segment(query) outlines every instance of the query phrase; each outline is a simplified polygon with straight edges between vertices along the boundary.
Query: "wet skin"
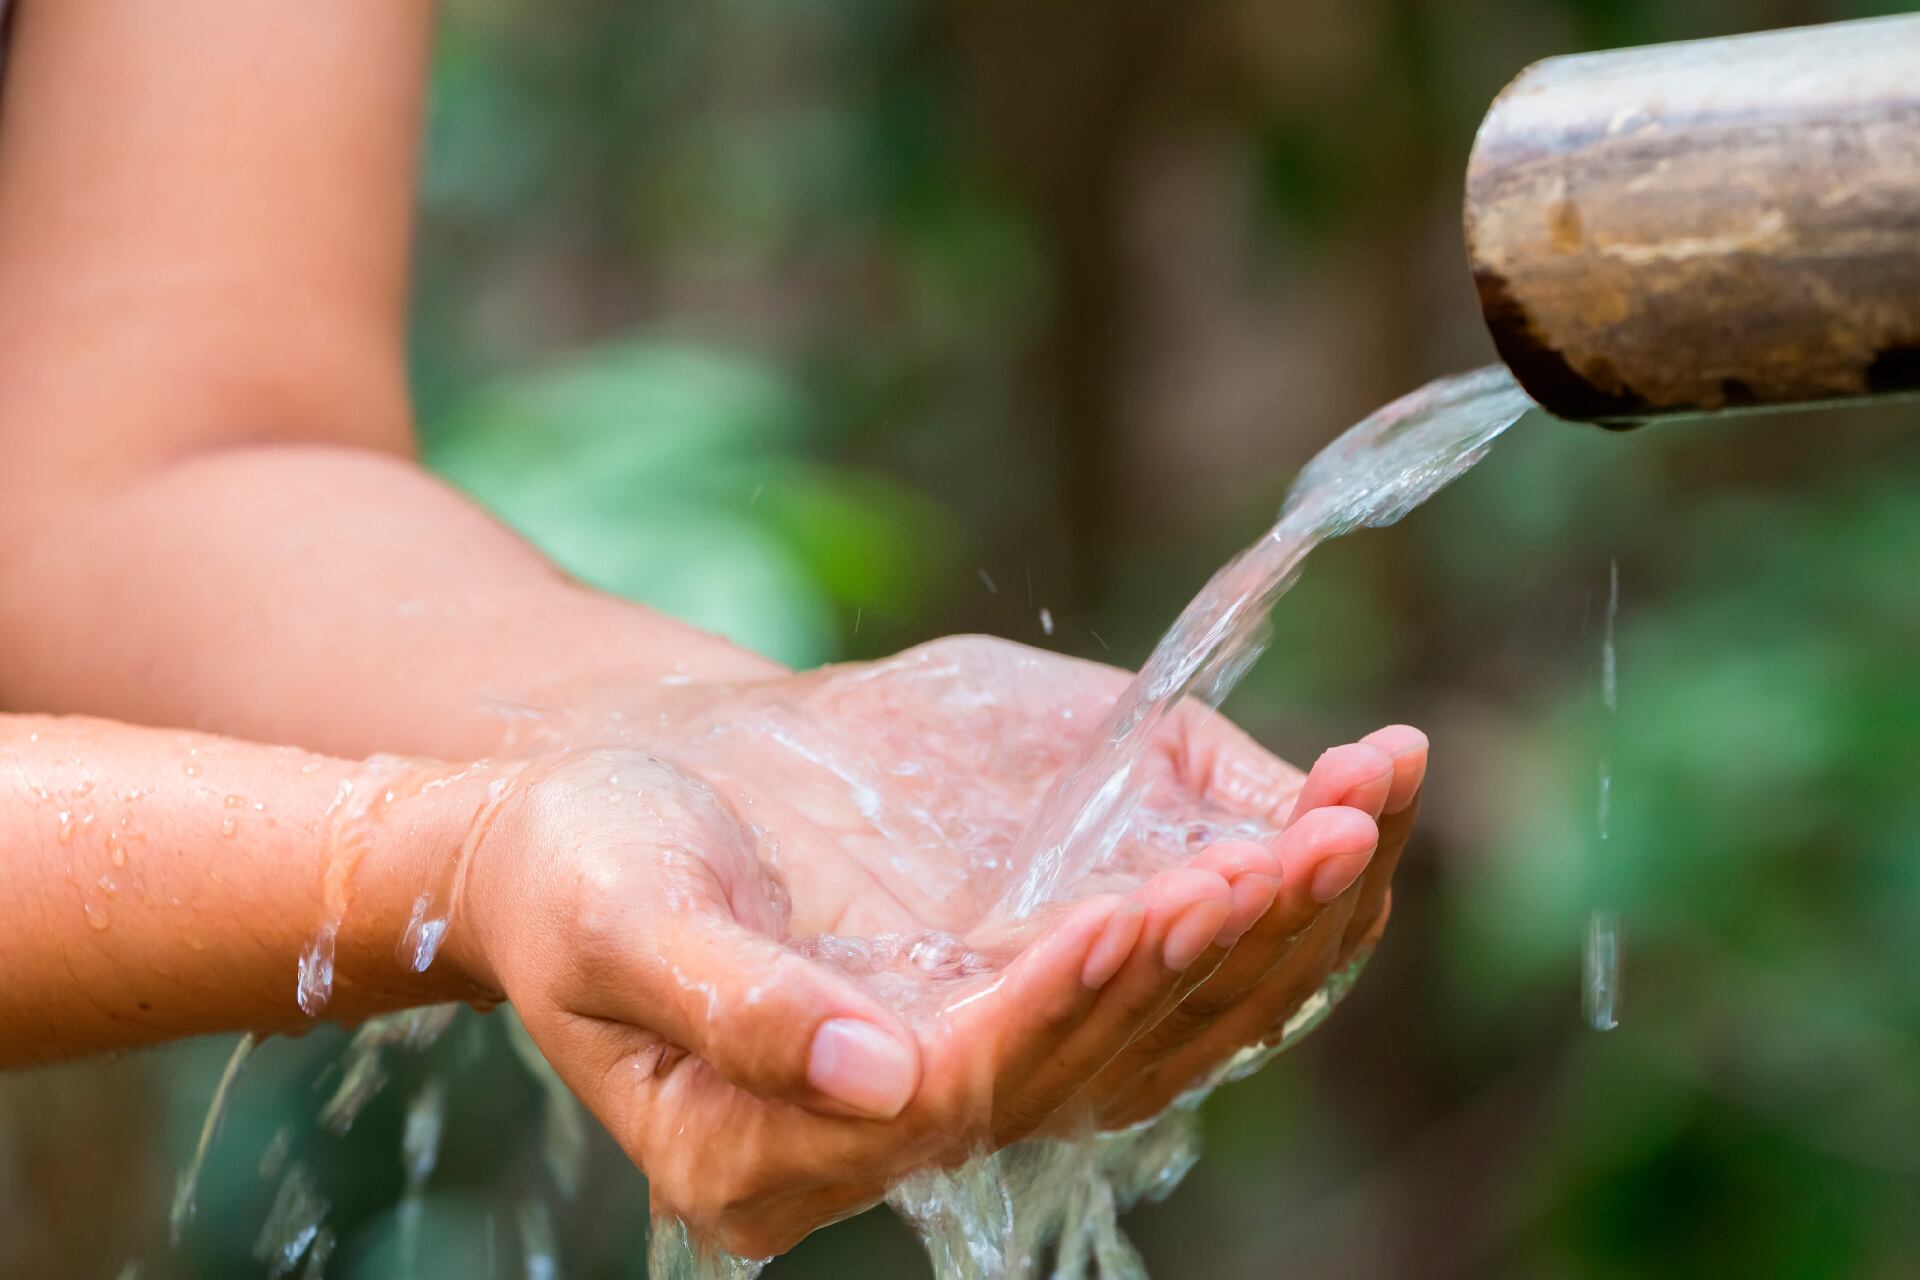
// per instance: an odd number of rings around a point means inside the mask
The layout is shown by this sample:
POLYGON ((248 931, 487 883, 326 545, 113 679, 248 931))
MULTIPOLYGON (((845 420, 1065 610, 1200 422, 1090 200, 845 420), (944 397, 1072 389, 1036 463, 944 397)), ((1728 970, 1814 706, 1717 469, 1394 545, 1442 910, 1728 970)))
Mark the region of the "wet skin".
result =
POLYGON ((995 911, 1020 823, 1128 680, 1124 673, 996 641, 960 637, 879 662, 729 685, 572 695, 567 712, 541 716, 522 745, 565 762, 531 785, 512 831, 477 853, 464 913, 475 980, 501 988, 562 1076, 648 1172, 657 1211, 684 1217, 699 1237, 753 1257, 783 1251, 816 1227, 878 1200, 891 1178, 927 1162, 952 1163, 1036 1131, 1093 1122, 1115 1128, 1151 1116, 1245 1045, 1262 1043, 1385 923, 1390 878, 1410 828, 1427 753, 1423 735, 1399 725, 1325 753, 1308 776, 1276 760, 1205 707, 1181 707, 1158 736, 1135 781, 1161 798, 1269 821, 1270 840, 1227 840, 1198 850, 1122 847, 1123 872, 1095 875, 1031 922, 1005 922, 995 911), (897 964, 878 982, 860 981, 777 940, 920 935, 954 934, 980 972, 927 975, 897 964), (813 1051, 822 1026, 859 1021, 905 1049, 867 1063, 867 1077, 823 1090, 813 1051), (555 938, 568 938, 570 954, 556 965, 555 938), (1002 865, 983 870, 980 845, 1002 865))

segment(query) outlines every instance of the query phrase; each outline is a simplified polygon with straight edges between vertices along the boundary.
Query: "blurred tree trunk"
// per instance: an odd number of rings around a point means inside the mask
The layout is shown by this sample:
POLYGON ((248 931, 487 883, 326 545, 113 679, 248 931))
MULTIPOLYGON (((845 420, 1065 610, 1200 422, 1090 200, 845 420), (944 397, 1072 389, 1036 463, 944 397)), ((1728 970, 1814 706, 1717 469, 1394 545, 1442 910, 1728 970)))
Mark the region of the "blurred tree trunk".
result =
POLYGON ((945 5, 941 19, 955 37, 976 137, 987 163, 1030 209, 1049 266, 1051 297, 1042 344, 1032 353, 1025 402, 1040 406, 1030 424, 1034 454, 1052 473, 1068 560, 1069 604, 1084 610, 1106 599, 1115 569, 1111 556, 1123 521, 1119 442, 1125 426, 1120 392, 1135 291, 1131 286, 1124 247, 1129 160, 1159 100, 1159 90, 1208 6, 1171 0, 1067 0, 1036 6, 1013 0, 976 0, 945 5))

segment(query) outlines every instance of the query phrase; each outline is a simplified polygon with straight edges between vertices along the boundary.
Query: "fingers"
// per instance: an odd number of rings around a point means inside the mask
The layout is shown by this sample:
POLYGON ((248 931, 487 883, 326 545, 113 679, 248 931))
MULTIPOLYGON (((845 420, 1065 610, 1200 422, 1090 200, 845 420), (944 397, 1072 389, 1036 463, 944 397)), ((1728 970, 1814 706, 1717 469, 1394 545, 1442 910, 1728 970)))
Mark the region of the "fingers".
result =
POLYGON ((588 955, 576 1012, 641 1026, 709 1062, 726 1080, 761 1097, 789 1101, 826 1113, 886 1119, 899 1114, 917 1089, 921 1067, 917 1041, 897 1017, 857 985, 736 922, 722 903, 677 894, 668 907, 631 911, 611 940, 588 955))
POLYGON ((1387 751, 1370 743, 1362 742, 1336 746, 1323 753, 1314 764, 1296 799, 1288 822, 1296 821, 1309 811, 1331 805, 1343 805, 1359 809, 1373 817, 1379 816, 1390 796, 1395 780, 1395 761, 1387 751))
POLYGON ((1382 810, 1379 849, 1368 868, 1341 948, 1340 963, 1350 958, 1367 934, 1382 923, 1391 881, 1414 825, 1429 752, 1427 736, 1411 726, 1393 725, 1371 733, 1362 742, 1387 752, 1393 763, 1393 778, 1382 810))
POLYGON ((1390 815, 1405 811, 1416 799, 1423 781, 1428 759, 1429 743, 1425 734, 1416 728, 1406 725, 1391 725, 1366 735, 1361 742, 1386 752, 1392 761, 1394 770, 1393 781, 1382 812, 1390 815))
POLYGON ((1137 1073, 1102 1111, 1102 1124, 1118 1128, 1153 1116, 1181 1094, 1208 1079, 1219 1067, 1243 1047, 1272 1042, 1292 1015, 1336 970, 1341 937, 1349 918, 1343 904, 1321 916, 1295 943, 1284 960, 1229 1008, 1221 1012, 1203 1031, 1160 1061, 1137 1073))
POLYGON ((996 1046, 991 1123, 995 1143, 1022 1136, 1041 1124, 1092 1080, 1099 1070, 1157 1018, 1176 996, 1183 974, 1205 954, 1233 909, 1230 885, 1214 872, 1187 867, 1162 871, 1123 900, 1113 900, 1098 937, 1089 932, 1078 967, 1050 961, 1040 943, 1021 956, 1003 977, 991 1008, 974 1011, 979 1017, 1005 1019, 1004 1031, 996 1046))
POLYGON ((1270 847, 1232 841, 1205 851, 1195 865, 1209 866, 1230 879, 1236 910, 1259 907, 1244 924, 1231 916, 1224 931, 1232 945, 1216 942, 1218 953, 1194 967, 1205 976, 1173 1007, 1104 1071, 1095 1093, 1108 1101, 1128 1094, 1140 1075, 1205 1034, 1211 1025, 1235 1006, 1295 949, 1300 935, 1320 919, 1328 901, 1338 899, 1360 874, 1375 846, 1378 828, 1367 814, 1344 806, 1313 810, 1280 835, 1270 847))

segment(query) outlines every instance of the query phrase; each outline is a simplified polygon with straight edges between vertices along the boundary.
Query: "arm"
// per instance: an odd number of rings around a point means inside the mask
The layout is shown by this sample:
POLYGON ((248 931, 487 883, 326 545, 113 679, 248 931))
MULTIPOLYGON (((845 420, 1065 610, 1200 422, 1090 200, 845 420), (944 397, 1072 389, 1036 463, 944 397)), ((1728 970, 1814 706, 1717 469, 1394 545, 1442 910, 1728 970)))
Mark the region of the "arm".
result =
POLYGON ((469 758, 495 748, 500 726, 479 705, 598 677, 764 675, 770 665, 650 611, 581 589, 413 462, 403 356, 406 248, 430 6, 417 0, 267 6, 246 0, 132 0, 112 5, 22 0, 0 101, 0 446, 0 705, 188 725, 360 756, 379 750, 469 758))
POLYGON ((369 781, 363 766, 295 751, 78 719, 0 715, 0 947, 0 1068, 223 1030, 289 1031, 306 1022, 294 1000, 297 961, 326 911, 329 880, 354 860, 350 906, 336 944, 333 1012, 353 1020, 390 1009, 484 995, 461 962, 415 974, 398 961, 396 945, 419 891, 456 850, 482 797, 479 782, 442 789, 399 822, 360 824, 342 841, 335 803, 345 784, 369 781))

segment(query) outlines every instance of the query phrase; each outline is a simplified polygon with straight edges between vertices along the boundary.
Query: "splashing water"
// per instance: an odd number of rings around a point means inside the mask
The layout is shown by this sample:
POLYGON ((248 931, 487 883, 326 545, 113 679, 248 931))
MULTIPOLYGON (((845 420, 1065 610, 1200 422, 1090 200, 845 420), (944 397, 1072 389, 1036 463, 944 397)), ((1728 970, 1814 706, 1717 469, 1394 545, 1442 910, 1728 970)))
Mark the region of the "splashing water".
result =
MULTIPOLYGON (((1266 617, 1315 545, 1353 529, 1393 523, 1473 465, 1531 403, 1502 369, 1490 368, 1432 384, 1383 408, 1341 436, 1302 471, 1271 532, 1224 567, 1190 603, 1081 749, 1022 793, 975 782, 971 765, 940 770, 941 800, 924 804, 862 804, 880 773, 896 791, 917 775, 911 754, 895 761, 860 742, 823 741, 774 706, 742 730, 832 776, 879 835, 918 868, 933 899, 979 893, 983 912, 1012 921, 1080 894, 1105 871, 1123 871, 1129 848, 1190 849, 1230 836, 1270 837, 1277 828, 1221 812, 1158 808, 1136 769, 1155 733, 1184 697, 1220 702, 1261 652, 1266 617)), ((1044 1271, 1057 1280, 1132 1280, 1146 1271, 1117 1223, 1128 1207, 1170 1194, 1198 1159, 1198 1108, 1213 1087, 1251 1074, 1311 1031, 1346 993, 1365 956, 1335 975, 1291 1017, 1276 1043, 1244 1050, 1158 1117, 1126 1131, 1028 1140, 951 1169, 916 1172, 893 1187, 887 1201, 919 1232, 939 1280, 1030 1280, 1044 1271)), ((332 993, 334 940, 347 909, 366 826, 421 789, 444 784, 400 761, 379 760, 343 794, 331 817, 324 920, 300 966, 300 1007, 317 1015, 332 993)), ((989 965, 951 933, 933 930, 859 938, 813 937, 793 941, 800 951, 858 976, 904 1012, 944 980, 964 981, 989 965)), ((371 1019, 352 1039, 319 1122, 342 1132, 385 1083, 384 1051, 430 1045, 455 1012, 448 1006, 371 1019)), ((484 761, 461 776, 486 775, 487 795, 463 843, 421 895, 399 948, 406 965, 423 971, 434 961, 471 858, 516 784, 484 761)), ((260 1247, 273 1275, 289 1275, 303 1257, 315 1277, 335 1243, 323 1220, 328 1207, 298 1163, 288 1168, 260 1247)), ((511 1044, 546 1086, 545 1155, 551 1181, 563 1197, 578 1185, 586 1129, 582 1112, 516 1025, 511 1044)), ((699 1249, 678 1221, 656 1221, 649 1249, 649 1275, 693 1280, 750 1280, 765 1264, 699 1249)), ((410 1108, 404 1144, 409 1203, 417 1203, 437 1155, 445 1086, 431 1083, 410 1108)), ((548 1280, 560 1274, 552 1213, 545 1199, 529 1198, 516 1214, 526 1276, 548 1280)), ((654 749, 640 725, 614 713, 597 722, 564 712, 562 747, 611 741, 654 749)), ((698 770, 714 762, 699 755, 736 731, 724 723, 673 742, 675 758, 698 770)), ((196 1176, 251 1038, 228 1066, 190 1171, 196 1176)), ((1018 774, 1031 744, 996 742, 997 757, 978 766, 1018 774)), ((968 738, 963 695, 950 706, 956 741, 968 738)), ((968 673, 958 668, 934 673, 965 696, 968 673)), ((542 730, 543 713, 525 712, 529 734, 542 730)), ((191 1214, 191 1178, 183 1173, 184 1214, 191 1214)))
MULTIPOLYGON (((1262 649, 1266 619, 1315 546, 1358 527, 1391 525, 1479 461, 1496 437, 1533 406, 1504 369, 1492 367, 1431 384, 1383 408, 1338 438, 1302 470, 1272 531, 1221 569, 1179 616, 1075 763, 1064 769, 1019 837, 1014 865, 1028 868, 1001 897, 999 912, 1016 919, 1070 896, 1148 820, 1133 773, 1158 728, 1180 700, 1194 694, 1215 705, 1228 694, 1262 649)), ((938 1280, 1024 1280, 1041 1274, 1051 1246, 1053 1280, 1145 1278, 1144 1265, 1118 1228, 1118 1216, 1137 1202, 1169 1195, 1198 1158, 1196 1111, 1213 1086, 1251 1074, 1313 1029, 1347 990, 1365 959, 1362 955, 1296 1013, 1276 1044, 1245 1050, 1161 1116, 1127 1131, 1082 1135, 1078 1140, 1030 1139, 949 1170, 926 1170, 895 1185, 888 1202, 920 1233, 938 1280)), ((655 1222, 651 1273, 697 1280, 742 1280, 758 1273, 761 1264, 695 1249, 679 1222, 655 1222)))
MULTIPOLYGON (((1586 1022, 1595 1030, 1606 1031, 1616 1028, 1619 993, 1619 921, 1617 912, 1600 905, 1590 912, 1583 948, 1582 1008, 1586 1022)), ((1615 633, 1619 601, 1619 569, 1616 557, 1609 564, 1609 588, 1601 662, 1601 700, 1610 731, 1617 709, 1617 668, 1615 633)), ((1609 757, 1603 750, 1599 766, 1596 812, 1597 839, 1604 844, 1610 836, 1613 779, 1609 757)))

